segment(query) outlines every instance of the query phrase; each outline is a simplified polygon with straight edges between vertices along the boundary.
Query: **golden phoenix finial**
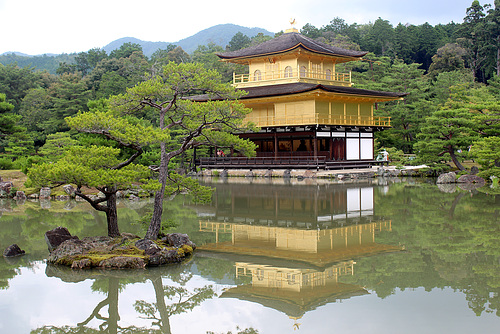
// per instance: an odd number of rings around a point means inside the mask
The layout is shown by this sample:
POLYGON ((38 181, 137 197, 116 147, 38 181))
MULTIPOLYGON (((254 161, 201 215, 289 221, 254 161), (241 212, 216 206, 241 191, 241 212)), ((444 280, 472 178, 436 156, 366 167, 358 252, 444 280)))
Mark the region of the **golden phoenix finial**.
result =
POLYGON ((296 22, 295 18, 291 18, 290 21, 290 23, 293 29, 293 25, 294 26, 296 22))

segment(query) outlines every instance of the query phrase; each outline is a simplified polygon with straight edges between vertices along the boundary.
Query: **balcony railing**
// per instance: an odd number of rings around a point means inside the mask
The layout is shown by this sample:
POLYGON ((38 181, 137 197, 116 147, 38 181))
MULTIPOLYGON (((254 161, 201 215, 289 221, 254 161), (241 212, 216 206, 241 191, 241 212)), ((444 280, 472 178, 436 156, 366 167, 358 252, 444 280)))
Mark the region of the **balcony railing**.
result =
POLYGON ((247 116, 246 120, 255 124, 259 127, 295 126, 312 125, 330 125, 353 126, 366 126, 387 127, 391 126, 390 117, 360 116, 336 115, 332 115, 328 117, 310 116, 305 115, 295 116, 275 117, 271 116, 257 117, 250 115, 247 116))
POLYGON ((351 85, 351 73, 339 73, 323 71, 312 71, 296 68, 294 68, 290 71, 280 70, 282 71, 257 72, 246 74, 237 74, 233 73, 233 84, 237 86, 243 86, 261 84, 265 84, 272 81, 274 83, 277 81, 292 82, 301 81, 323 83, 347 85, 351 85))

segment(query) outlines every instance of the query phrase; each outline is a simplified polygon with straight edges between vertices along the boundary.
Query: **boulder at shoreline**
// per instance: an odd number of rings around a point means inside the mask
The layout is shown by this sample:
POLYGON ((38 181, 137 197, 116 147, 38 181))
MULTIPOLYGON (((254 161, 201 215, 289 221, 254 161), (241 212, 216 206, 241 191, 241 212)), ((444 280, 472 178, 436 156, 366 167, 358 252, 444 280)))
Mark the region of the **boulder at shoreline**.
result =
POLYGON ((25 251, 20 248, 17 244, 13 244, 6 248, 2 255, 5 257, 13 257, 20 256, 25 254, 25 251))

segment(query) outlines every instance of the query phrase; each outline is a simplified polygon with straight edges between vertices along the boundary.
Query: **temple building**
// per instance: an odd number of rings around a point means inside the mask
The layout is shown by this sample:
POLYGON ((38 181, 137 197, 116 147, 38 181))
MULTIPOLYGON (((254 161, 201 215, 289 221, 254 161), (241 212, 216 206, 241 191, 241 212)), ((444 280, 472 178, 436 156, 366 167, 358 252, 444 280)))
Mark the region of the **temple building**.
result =
MULTIPOLYGON (((248 138, 257 145, 257 158, 244 160, 246 164, 265 165, 279 165, 286 161, 286 167, 298 167, 309 164, 312 160, 317 167, 332 168, 346 166, 367 166, 374 162, 374 132, 386 129, 391 126, 390 118, 374 116, 374 103, 401 100, 406 94, 402 93, 384 92, 354 88, 350 73, 339 73, 336 69, 337 64, 361 60, 366 52, 348 50, 321 43, 300 34, 294 27, 280 36, 258 45, 235 51, 218 54, 222 61, 248 66, 248 73, 240 74, 233 74, 233 86, 247 93, 240 101, 253 111, 246 118, 260 128, 256 133, 240 133, 241 138, 248 138)), ((235 163, 242 164, 238 159, 225 159, 226 168, 235 163)), ((217 163, 216 159, 206 159, 200 163, 208 168, 211 163, 217 163)))

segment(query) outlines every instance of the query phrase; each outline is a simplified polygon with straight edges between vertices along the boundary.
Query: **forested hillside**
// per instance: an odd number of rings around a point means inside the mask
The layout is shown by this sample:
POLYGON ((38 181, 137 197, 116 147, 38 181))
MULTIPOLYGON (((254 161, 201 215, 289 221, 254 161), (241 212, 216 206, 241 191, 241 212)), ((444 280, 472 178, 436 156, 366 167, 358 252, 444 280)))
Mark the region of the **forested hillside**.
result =
MULTIPOLYGON (((348 24, 337 16, 320 28, 306 23, 300 32, 321 42, 349 49, 368 51, 365 61, 348 63, 341 68, 337 66, 338 71, 351 71, 355 87, 367 89, 409 93, 405 100, 377 105, 376 115, 392 117, 392 129, 377 133, 378 145, 389 150, 396 163, 405 163, 403 153, 417 154, 417 163, 424 163, 437 171, 452 167, 463 170, 462 160, 473 158, 483 165, 483 175, 500 175, 500 98, 500 0, 495 0, 495 7, 483 6, 474 0, 469 8, 464 8, 464 19, 462 23, 445 23, 434 26, 427 24, 394 26, 380 17, 370 24, 348 24)), ((226 83, 231 81, 233 72, 242 73, 248 71, 243 67, 220 62, 215 54, 227 50, 234 50, 260 43, 273 37, 261 33, 251 37, 238 31, 224 47, 211 43, 200 45, 190 53, 179 45, 169 44, 147 56, 141 44, 128 42, 108 52, 98 48, 61 58, 53 74, 35 69, 34 65, 12 64, 0 66, 0 93, 6 94, 4 99, 0 98, 0 168, 28 168, 33 161, 56 159, 60 148, 75 144, 75 140, 88 145, 93 140, 70 132, 64 118, 106 104, 105 99, 118 94, 160 72, 161 67, 169 62, 181 63, 198 62, 221 73, 226 83)), ((158 154, 153 148, 143 154, 140 162, 147 165, 157 164, 158 154)), ((145 109, 141 115, 142 119, 154 124, 155 120, 145 109)), ((189 161, 190 157, 186 155, 183 160, 189 161)))

